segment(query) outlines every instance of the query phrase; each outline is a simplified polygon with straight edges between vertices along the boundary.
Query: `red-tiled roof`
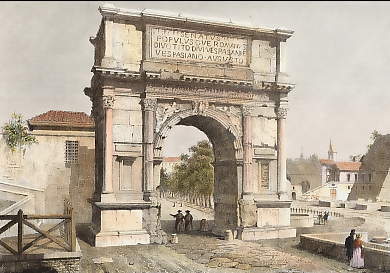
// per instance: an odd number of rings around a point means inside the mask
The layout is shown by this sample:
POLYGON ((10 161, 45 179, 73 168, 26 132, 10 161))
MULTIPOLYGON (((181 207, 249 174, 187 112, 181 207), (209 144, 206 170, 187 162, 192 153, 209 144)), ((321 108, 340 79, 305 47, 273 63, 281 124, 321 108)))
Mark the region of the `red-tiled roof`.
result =
POLYGON ((358 171, 361 165, 361 162, 335 162, 336 167, 341 171, 358 171))
POLYGON ((90 128, 94 128, 94 120, 84 112, 57 111, 51 110, 47 112, 34 117, 27 121, 30 126, 46 126, 67 127, 90 128))
POLYGON ((179 157, 164 157, 163 160, 163 162, 180 162, 181 160, 181 158, 179 157))
POLYGON ((333 165, 335 162, 333 160, 327 159, 321 159, 319 160, 321 164, 328 165, 333 165))

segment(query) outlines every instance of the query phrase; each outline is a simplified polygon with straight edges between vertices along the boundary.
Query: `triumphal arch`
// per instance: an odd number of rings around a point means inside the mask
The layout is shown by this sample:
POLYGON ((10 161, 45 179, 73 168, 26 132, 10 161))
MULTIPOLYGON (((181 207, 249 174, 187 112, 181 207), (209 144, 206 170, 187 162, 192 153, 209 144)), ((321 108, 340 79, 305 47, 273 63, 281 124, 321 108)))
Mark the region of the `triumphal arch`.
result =
POLYGON ((290 227, 290 202, 287 193, 285 142, 285 126, 287 113, 288 93, 294 88, 285 71, 286 40, 292 35, 292 31, 278 29, 274 30, 185 16, 145 10, 141 11, 117 8, 109 3, 99 8, 102 18, 97 36, 89 38, 95 49, 91 87, 84 90, 93 103, 92 112, 96 127, 96 169, 95 194, 93 202, 93 239, 96 246, 143 244, 161 242, 163 235, 160 225, 159 198, 155 191, 158 186, 164 142, 171 128, 176 125, 194 126, 205 133, 213 145, 215 160, 214 164, 215 178, 214 188, 215 222, 213 231, 218 234, 231 229, 237 238, 244 240, 253 240, 265 238, 282 238, 295 236, 295 229, 290 227))

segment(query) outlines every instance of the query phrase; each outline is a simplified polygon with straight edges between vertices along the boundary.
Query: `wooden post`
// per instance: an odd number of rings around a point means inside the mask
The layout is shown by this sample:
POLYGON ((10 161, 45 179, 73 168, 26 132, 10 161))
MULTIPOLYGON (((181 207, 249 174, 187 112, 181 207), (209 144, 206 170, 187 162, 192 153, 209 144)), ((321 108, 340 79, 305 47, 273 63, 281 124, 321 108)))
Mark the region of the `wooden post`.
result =
POLYGON ((71 214, 70 223, 70 242, 71 250, 72 252, 76 251, 76 234, 75 223, 74 212, 72 207, 70 207, 70 216, 71 214))
POLYGON ((23 211, 20 209, 18 212, 17 218, 18 224, 18 255, 21 255, 23 252, 23 211))

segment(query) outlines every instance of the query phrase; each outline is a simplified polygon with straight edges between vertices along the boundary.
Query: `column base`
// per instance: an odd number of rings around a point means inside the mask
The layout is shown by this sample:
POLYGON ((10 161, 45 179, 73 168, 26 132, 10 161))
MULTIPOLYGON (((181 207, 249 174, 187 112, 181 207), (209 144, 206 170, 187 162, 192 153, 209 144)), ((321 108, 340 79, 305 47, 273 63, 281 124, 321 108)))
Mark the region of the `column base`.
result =
POLYGON ((252 227, 244 228, 238 231, 238 239, 245 241, 251 241, 269 239, 276 239, 289 238, 296 237, 296 229, 289 226, 285 226, 287 227, 252 227))
POLYGON ((122 231, 100 232, 97 233, 95 231, 93 235, 94 247, 120 246, 131 245, 146 244, 150 244, 150 236, 146 230, 132 230, 130 231, 122 231))

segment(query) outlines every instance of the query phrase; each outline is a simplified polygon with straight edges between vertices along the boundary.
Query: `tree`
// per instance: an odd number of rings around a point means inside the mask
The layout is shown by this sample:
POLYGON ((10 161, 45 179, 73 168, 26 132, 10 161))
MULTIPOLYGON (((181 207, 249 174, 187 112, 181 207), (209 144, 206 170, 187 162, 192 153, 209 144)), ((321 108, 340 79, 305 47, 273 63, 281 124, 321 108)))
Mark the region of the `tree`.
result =
POLYGON ((375 141, 379 136, 382 136, 382 134, 381 134, 376 130, 375 130, 371 133, 370 137, 371 143, 367 146, 368 150, 371 148, 375 141))
POLYGON ((190 155, 184 154, 181 155, 182 163, 174 167, 173 172, 167 184, 170 191, 180 195, 182 197, 191 202, 199 204, 201 203, 208 206, 211 206, 211 195, 213 194, 214 184, 214 171, 211 163, 214 161, 213 151, 210 143, 206 139, 193 146, 188 150, 192 153, 190 155))
POLYGON ((33 143, 37 143, 35 136, 30 135, 27 128, 26 123, 23 119, 22 115, 20 114, 13 113, 9 122, 5 124, 2 128, 3 135, 5 136, 5 140, 9 149, 13 152, 18 148, 22 148, 33 143))
POLYGON ((169 176, 164 168, 162 167, 160 170, 160 190, 163 194, 164 196, 165 192, 169 189, 169 176))

